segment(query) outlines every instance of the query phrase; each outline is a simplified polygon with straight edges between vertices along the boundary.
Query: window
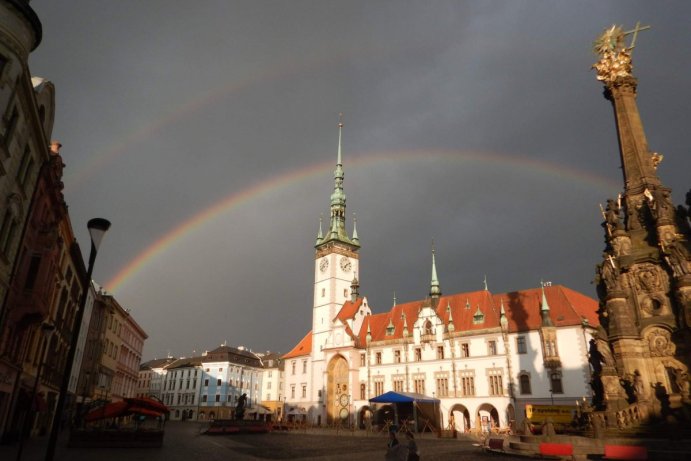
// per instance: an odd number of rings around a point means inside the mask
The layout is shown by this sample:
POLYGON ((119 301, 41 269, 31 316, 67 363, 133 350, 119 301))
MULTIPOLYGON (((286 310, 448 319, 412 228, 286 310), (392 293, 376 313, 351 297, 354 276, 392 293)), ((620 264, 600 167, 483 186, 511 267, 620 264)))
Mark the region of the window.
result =
POLYGON ((427 335, 433 335, 433 330, 431 321, 427 320, 427 321, 424 326, 424 334, 427 335))
POLYGON ((322 288, 321 293, 321 297, 325 297, 325 288, 322 288))
POLYGON ((437 349, 437 359, 442 360, 444 359, 444 347, 442 346, 438 346, 437 349))
POLYGON ((527 352, 526 341, 524 336, 518 336, 516 339, 517 354, 526 354, 527 352))
POLYGON ((530 377, 528 373, 524 372, 519 375, 519 391, 521 395, 531 394, 531 388, 530 377))
POLYGON ((207 395, 203 395, 202 398, 202 402, 205 402, 203 403, 207 402, 208 395, 207 397, 207 395))
POLYGON ((497 344, 495 340, 491 340, 487 342, 488 346, 488 355, 497 355, 497 344))
POLYGON ((217 386, 221 386, 222 382, 222 381, 221 379, 217 379, 217 386))
POLYGON ((303 360, 302 365, 302 373, 305 374, 307 373, 307 360, 303 360))
POLYGON ((401 363, 401 351, 399 350, 395 350, 394 353, 394 362, 397 363, 401 363))
POLYGON ((32 255, 27 275, 24 286, 24 290, 33 290, 38 274, 41 261, 41 255, 32 255))
POLYGON ((292 375, 295 375, 296 373, 296 361, 292 361, 291 364, 292 371, 292 375))
POLYGON ((364 353, 363 353, 361 354, 360 355, 360 366, 362 367, 366 366, 366 357, 364 353))
POLYGON ((425 381, 424 377, 414 377, 414 385, 415 393, 424 394, 425 392, 425 381))
POLYGON ((436 392, 437 397, 444 397, 448 396, 448 377, 444 376, 437 376, 436 379, 436 392))
POLYGON ((380 364, 382 363, 382 353, 380 352, 376 352, 375 357, 375 363, 379 365, 380 364))
POLYGON ((302 398, 306 398, 307 396, 307 386, 306 384, 302 384, 302 398))
POLYGON ((293 384, 291 384, 291 398, 294 399, 295 399, 295 385, 293 384))
POLYGON ((489 391, 490 395, 503 395, 503 386, 501 372, 500 370, 490 370, 488 378, 489 378, 489 391))
POLYGON ((271 389, 271 383, 272 385, 271 381, 268 381, 267 384, 267 389, 271 389))
POLYGON ((461 380, 462 390, 464 396, 475 396, 474 376, 473 372, 462 372, 461 376, 461 380))
POLYGON ((563 386, 561 373, 557 372, 553 372, 550 374, 551 392, 555 394, 563 394, 563 386))
POLYGON ((415 348, 415 361, 421 361, 421 348, 415 348))
POLYGON ((462 343, 461 346, 461 357, 465 357, 466 358, 470 356, 469 351, 469 343, 462 343))
POLYGON ((348 290, 346 289, 344 289, 343 293, 345 298, 349 297, 348 296, 348 290))
POLYGON ((380 395, 384 393, 384 385, 383 381, 375 381, 374 383, 375 393, 376 395, 380 395))
POLYGON ((360 400, 365 400, 366 398, 366 384, 362 383, 361 382, 360 389, 360 400))
POLYGON ((393 380, 393 390, 396 392, 403 392, 404 390, 404 381, 403 377, 394 377, 393 380))

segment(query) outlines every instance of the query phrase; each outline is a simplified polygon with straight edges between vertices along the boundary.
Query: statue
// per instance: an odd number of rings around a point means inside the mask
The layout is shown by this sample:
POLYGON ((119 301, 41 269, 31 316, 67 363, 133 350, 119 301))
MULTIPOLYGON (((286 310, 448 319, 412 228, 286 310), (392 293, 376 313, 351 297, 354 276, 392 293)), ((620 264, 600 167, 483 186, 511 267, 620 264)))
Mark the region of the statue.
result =
POLYGON ((611 255, 604 253, 603 256, 605 260, 599 267, 600 279, 604 282, 605 286, 608 291, 617 291, 621 289, 619 278, 619 271, 611 255))
POLYGON ((671 202, 669 192, 660 188, 655 188, 652 193, 652 201, 651 199, 653 216, 658 220, 667 219, 672 219, 674 210, 673 204, 671 202))
POLYGON ((669 265, 672 269, 674 276, 678 277, 684 275, 691 273, 690 265, 687 256, 686 252, 682 245, 678 241, 674 241, 664 248, 666 256, 665 258, 669 265))
POLYGON ((683 370, 679 368, 674 368, 674 383, 677 389, 678 393, 686 397, 688 396, 688 389, 689 385, 688 374, 683 370))
POLYGON ((607 199, 607 205, 605 211, 605 219, 608 230, 610 234, 615 230, 622 229, 622 224, 620 218, 620 208, 616 200, 611 199, 607 199))
POLYGON ((235 419, 238 420, 242 420, 244 417, 245 409, 247 400, 247 396, 244 392, 241 397, 238 400, 235 410, 235 419))

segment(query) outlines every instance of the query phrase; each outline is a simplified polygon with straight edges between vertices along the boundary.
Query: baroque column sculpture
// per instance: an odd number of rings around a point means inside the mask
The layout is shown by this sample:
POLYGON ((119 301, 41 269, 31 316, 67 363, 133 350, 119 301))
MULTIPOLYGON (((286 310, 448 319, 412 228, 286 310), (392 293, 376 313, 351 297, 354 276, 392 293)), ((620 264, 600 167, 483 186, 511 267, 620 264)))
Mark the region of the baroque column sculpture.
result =
POLYGON ((637 27, 625 33, 619 25, 606 29, 593 45, 600 59, 594 64, 598 80, 604 83, 604 95, 613 105, 625 191, 616 199, 609 199, 603 213, 606 245, 602 261, 597 267, 596 279, 600 304, 599 314, 602 330, 597 348, 603 356, 611 355, 614 362, 596 369, 594 388, 602 389, 602 408, 613 413, 635 403, 645 418, 682 419, 682 407, 689 402, 688 368, 690 363, 691 335, 691 250, 689 243, 689 210, 683 206, 675 208, 671 200, 671 190, 663 185, 656 172, 663 156, 649 150, 636 102, 637 80, 634 76, 631 58, 637 33, 648 28, 637 27), (631 37, 629 47, 625 42, 631 37))

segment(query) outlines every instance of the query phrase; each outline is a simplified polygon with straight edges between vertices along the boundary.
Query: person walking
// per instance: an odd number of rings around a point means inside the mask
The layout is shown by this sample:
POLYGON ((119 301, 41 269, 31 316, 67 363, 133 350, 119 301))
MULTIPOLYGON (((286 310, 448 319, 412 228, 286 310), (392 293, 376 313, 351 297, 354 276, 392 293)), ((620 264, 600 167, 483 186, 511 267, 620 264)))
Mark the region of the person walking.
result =
POLYGON ((402 446, 396 436, 395 430, 389 430, 389 438, 387 444, 387 448, 385 456, 385 461, 403 461, 406 459, 404 453, 406 448, 402 446))
POLYGON ((407 461, 419 461, 420 458, 417 445, 412 432, 406 431, 406 437, 408 442, 407 445, 407 461))

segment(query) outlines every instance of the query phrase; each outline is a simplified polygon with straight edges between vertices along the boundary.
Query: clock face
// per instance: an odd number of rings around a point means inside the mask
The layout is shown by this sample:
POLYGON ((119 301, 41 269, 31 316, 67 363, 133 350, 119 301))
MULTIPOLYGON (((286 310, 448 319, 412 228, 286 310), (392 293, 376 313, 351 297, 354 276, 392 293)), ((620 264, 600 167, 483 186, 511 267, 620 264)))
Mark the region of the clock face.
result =
POLYGON ((321 271, 321 272, 325 272, 327 269, 329 265, 328 259, 324 258, 320 261, 319 267, 321 271))
POLYGON ((349 414, 349 413, 348 409, 344 408, 342 408, 339 413, 339 415, 342 420, 346 420, 348 418, 349 414))
POLYGON ((344 407, 348 405, 348 395, 344 394, 343 394, 341 395, 340 395, 339 399, 340 405, 344 407))
POLYGON ((350 271, 352 266, 350 261, 348 257, 343 256, 340 261, 340 265, 341 269, 345 272, 349 272, 350 271))

